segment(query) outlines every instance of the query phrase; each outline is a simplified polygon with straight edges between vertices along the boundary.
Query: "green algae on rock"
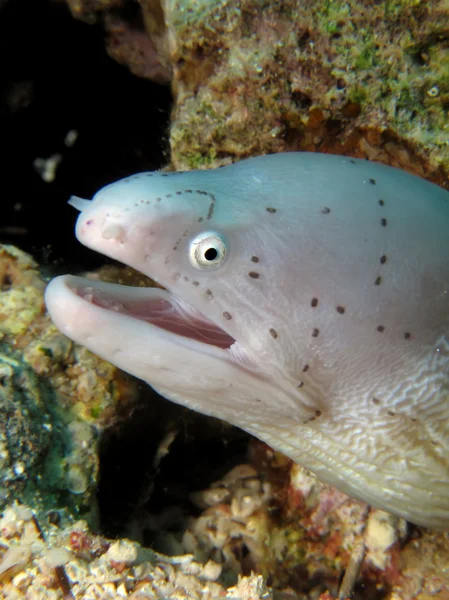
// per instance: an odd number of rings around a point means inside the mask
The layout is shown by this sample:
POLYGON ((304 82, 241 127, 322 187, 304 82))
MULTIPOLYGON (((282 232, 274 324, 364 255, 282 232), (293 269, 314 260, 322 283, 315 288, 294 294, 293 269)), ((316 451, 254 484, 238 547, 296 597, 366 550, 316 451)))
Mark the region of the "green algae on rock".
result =
POLYGON ((109 36, 108 47, 116 59, 129 65, 131 71, 157 81, 172 80, 175 99, 170 138, 175 169, 208 168, 250 155, 287 150, 317 150, 371 158, 430 177, 437 183, 444 183, 449 172, 449 152, 447 114, 449 87, 449 12, 446 1, 390 0, 375 3, 367 0, 320 0, 271 2, 264 0, 201 0, 148 0, 141 3, 141 28, 136 30, 137 6, 131 17, 116 9, 125 6, 125 0, 67 0, 75 16, 90 21, 102 19, 109 36))
POLYGON ((196 10, 191 2, 166 2, 166 13, 172 48, 176 105, 171 131, 173 158, 176 168, 196 168, 202 164, 197 157, 203 156, 203 165, 224 163, 227 156, 237 157, 289 149, 323 150, 377 158, 389 164, 405 166, 420 174, 426 165, 437 181, 443 181, 438 169, 449 172, 449 155, 447 115, 449 50, 447 43, 449 12, 445 2, 392 1, 377 3, 358 1, 341 2, 330 0, 302 2, 292 0, 276 3, 247 0, 243 2, 216 2, 206 10, 196 10))

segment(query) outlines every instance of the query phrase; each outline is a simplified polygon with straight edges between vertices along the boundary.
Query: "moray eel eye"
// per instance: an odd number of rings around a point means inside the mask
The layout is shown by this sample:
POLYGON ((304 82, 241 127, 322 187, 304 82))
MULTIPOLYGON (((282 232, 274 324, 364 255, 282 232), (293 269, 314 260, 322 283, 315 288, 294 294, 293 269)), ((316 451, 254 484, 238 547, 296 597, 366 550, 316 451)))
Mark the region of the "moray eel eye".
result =
POLYGON ((190 241, 189 250, 189 258, 192 266, 199 270, 206 269, 215 269, 219 267, 225 262, 228 250, 228 244, 226 239, 219 233, 212 231, 206 231, 197 235, 190 241))

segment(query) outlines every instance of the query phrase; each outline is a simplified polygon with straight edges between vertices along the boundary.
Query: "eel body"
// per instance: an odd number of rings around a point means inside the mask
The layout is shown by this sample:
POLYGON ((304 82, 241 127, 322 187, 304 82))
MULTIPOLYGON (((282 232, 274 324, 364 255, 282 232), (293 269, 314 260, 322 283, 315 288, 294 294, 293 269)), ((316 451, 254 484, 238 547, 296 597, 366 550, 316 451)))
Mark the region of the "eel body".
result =
POLYGON ((85 245, 145 273, 166 289, 124 287, 67 275, 54 279, 47 288, 46 301, 51 317, 62 332, 90 350, 145 381, 169 399, 230 422, 250 432, 347 493, 424 526, 449 529, 449 193, 435 185, 400 170, 367 161, 312 153, 287 153, 249 159, 215 170, 174 173, 144 172, 106 186, 89 201, 74 198, 70 201, 80 212, 76 229, 77 238, 85 245))

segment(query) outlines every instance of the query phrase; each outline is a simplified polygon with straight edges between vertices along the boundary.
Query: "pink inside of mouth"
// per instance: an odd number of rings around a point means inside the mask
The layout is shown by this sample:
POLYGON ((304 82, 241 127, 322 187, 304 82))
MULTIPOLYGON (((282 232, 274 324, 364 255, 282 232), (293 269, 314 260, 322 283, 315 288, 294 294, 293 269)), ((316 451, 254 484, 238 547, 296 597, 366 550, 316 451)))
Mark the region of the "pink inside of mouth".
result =
POLYGON ((196 341, 208 344, 224 349, 230 348, 236 340, 212 322, 194 311, 189 315, 185 310, 181 310, 177 304, 162 298, 152 297, 137 300, 133 299, 118 299, 107 295, 103 290, 99 291, 92 287, 88 287, 83 290, 77 289, 76 293, 85 300, 99 307, 117 312, 151 324, 164 330, 196 341))

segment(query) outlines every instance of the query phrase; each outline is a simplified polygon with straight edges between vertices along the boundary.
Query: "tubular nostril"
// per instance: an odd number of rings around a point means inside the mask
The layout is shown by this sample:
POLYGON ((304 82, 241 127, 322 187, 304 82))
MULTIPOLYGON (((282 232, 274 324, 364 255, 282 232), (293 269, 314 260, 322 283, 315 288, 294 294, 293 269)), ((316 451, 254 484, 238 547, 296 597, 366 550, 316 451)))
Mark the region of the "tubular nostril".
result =
POLYGON ((81 212, 90 208, 92 204, 90 200, 88 200, 75 196, 71 196, 70 200, 69 198, 68 204, 69 204, 81 212))

